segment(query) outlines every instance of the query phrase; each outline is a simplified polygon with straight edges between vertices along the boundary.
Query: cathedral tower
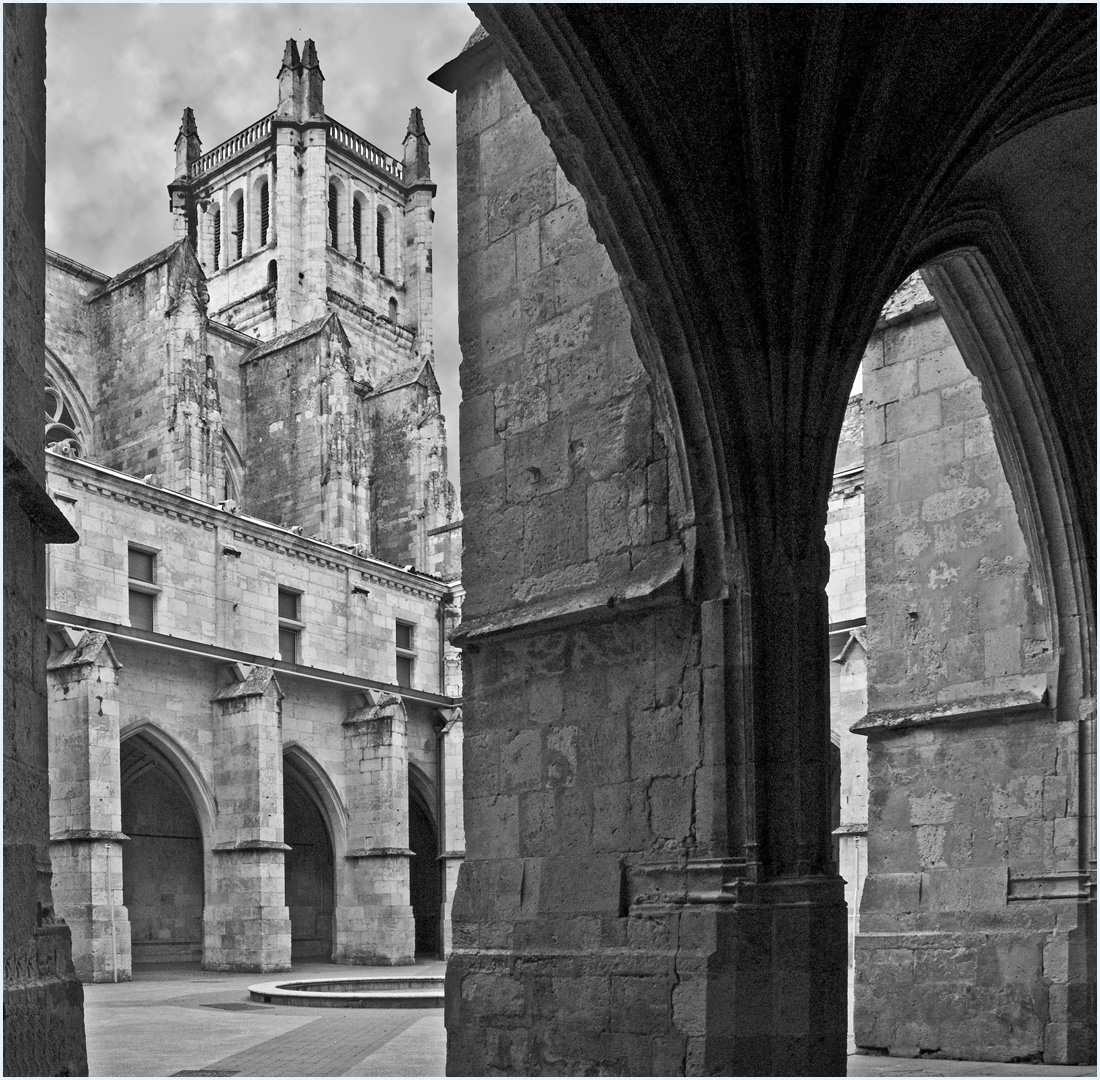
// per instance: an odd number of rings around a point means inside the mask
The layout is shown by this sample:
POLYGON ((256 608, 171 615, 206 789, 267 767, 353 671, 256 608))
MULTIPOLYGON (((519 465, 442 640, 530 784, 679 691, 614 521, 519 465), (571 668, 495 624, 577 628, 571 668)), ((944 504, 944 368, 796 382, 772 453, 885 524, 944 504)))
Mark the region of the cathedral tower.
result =
POLYGON ((207 282, 209 319, 255 342, 236 370, 222 373, 228 399, 241 402, 225 436, 241 453, 240 481, 229 494, 249 514, 365 550, 385 560, 450 576, 458 573, 457 500, 446 476, 446 443, 433 364, 432 259, 433 197, 428 138, 419 108, 409 114, 401 161, 390 156, 324 113, 324 77, 313 40, 299 44, 288 39, 277 76, 276 110, 203 154, 193 110, 185 109, 176 143, 175 175, 169 191, 177 238, 190 240, 207 282))

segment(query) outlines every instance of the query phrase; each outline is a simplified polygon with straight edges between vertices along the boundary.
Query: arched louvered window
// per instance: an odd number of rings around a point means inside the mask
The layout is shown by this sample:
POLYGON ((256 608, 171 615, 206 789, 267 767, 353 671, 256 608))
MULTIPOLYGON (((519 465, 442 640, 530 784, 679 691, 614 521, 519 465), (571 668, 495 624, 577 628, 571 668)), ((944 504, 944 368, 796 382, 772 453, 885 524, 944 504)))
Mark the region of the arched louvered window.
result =
POLYGON ((265 179, 261 184, 259 191, 260 213, 260 236, 259 241, 261 247, 266 246, 268 242, 270 216, 269 211, 269 189, 267 181, 265 179))
POLYGON ((334 248, 339 248, 338 237, 338 190, 335 181, 330 181, 329 190, 328 214, 329 220, 329 244, 334 248))
POLYGON ((353 233, 356 261, 361 263, 363 260, 363 253, 362 232, 363 228, 362 213, 362 202, 361 198, 357 196, 354 200, 353 205, 353 233))
POLYGON ((235 223, 235 260, 243 258, 244 248, 245 218, 243 197, 239 191, 233 198, 235 223))
POLYGON ((376 239, 378 262, 378 271, 383 277, 386 273, 386 216, 384 210, 379 209, 377 213, 376 232, 376 239))
POLYGON ((213 270, 216 271, 220 269, 221 252, 221 220, 220 209, 215 207, 213 211, 212 233, 213 251, 213 270))

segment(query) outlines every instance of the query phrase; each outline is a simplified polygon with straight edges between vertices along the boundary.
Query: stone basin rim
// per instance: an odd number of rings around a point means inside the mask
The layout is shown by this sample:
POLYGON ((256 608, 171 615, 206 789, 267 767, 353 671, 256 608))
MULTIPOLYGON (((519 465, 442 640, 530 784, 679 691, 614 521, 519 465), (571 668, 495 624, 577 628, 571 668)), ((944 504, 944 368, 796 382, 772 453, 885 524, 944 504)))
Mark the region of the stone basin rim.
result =
POLYGON ((443 975, 388 975, 360 978, 333 978, 284 980, 250 985, 248 991, 251 999, 273 1004, 277 1003, 344 1002, 350 1003, 369 1000, 379 1002, 418 1001, 431 1002, 443 999, 443 975), (345 989, 352 984, 355 989, 345 989), (334 986, 345 987, 338 990, 334 986))

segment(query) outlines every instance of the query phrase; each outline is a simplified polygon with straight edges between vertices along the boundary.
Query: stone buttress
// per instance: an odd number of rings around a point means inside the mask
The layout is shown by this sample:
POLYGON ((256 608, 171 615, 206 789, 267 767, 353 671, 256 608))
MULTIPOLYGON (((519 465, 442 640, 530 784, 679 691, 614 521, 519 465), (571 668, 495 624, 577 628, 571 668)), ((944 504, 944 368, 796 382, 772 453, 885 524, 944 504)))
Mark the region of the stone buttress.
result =
POLYGON ((118 681, 120 666, 105 635, 62 628, 51 635, 52 651, 46 667, 51 696, 51 857, 55 870, 55 902, 73 933, 74 968, 83 982, 117 982, 131 979, 131 928, 122 896, 122 864, 121 797, 118 681))
POLYGON ((409 842, 407 717, 401 699, 393 694, 367 692, 361 705, 352 710, 343 722, 347 785, 348 827, 347 869, 344 875, 344 893, 337 905, 335 960, 349 963, 412 964, 415 952, 414 922, 410 902, 410 859, 413 855, 409 842))
POLYGON ((208 970, 269 972, 290 970, 290 917, 285 901, 283 823, 283 797, 281 703, 282 694, 271 668, 238 666, 233 673, 234 680, 214 694, 214 792, 218 803, 217 836, 210 857, 205 910, 203 967, 208 970))

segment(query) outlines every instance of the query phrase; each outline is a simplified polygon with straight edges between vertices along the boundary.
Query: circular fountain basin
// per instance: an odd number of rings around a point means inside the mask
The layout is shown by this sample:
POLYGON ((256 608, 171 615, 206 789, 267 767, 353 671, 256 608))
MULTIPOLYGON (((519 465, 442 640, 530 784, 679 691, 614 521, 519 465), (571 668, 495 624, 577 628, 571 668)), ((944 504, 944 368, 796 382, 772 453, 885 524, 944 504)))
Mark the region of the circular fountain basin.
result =
POLYGON ((346 1008, 443 1008, 444 996, 442 976, 411 976, 405 976, 299 980, 263 983, 249 986, 251 1000, 267 1004, 346 1008))

